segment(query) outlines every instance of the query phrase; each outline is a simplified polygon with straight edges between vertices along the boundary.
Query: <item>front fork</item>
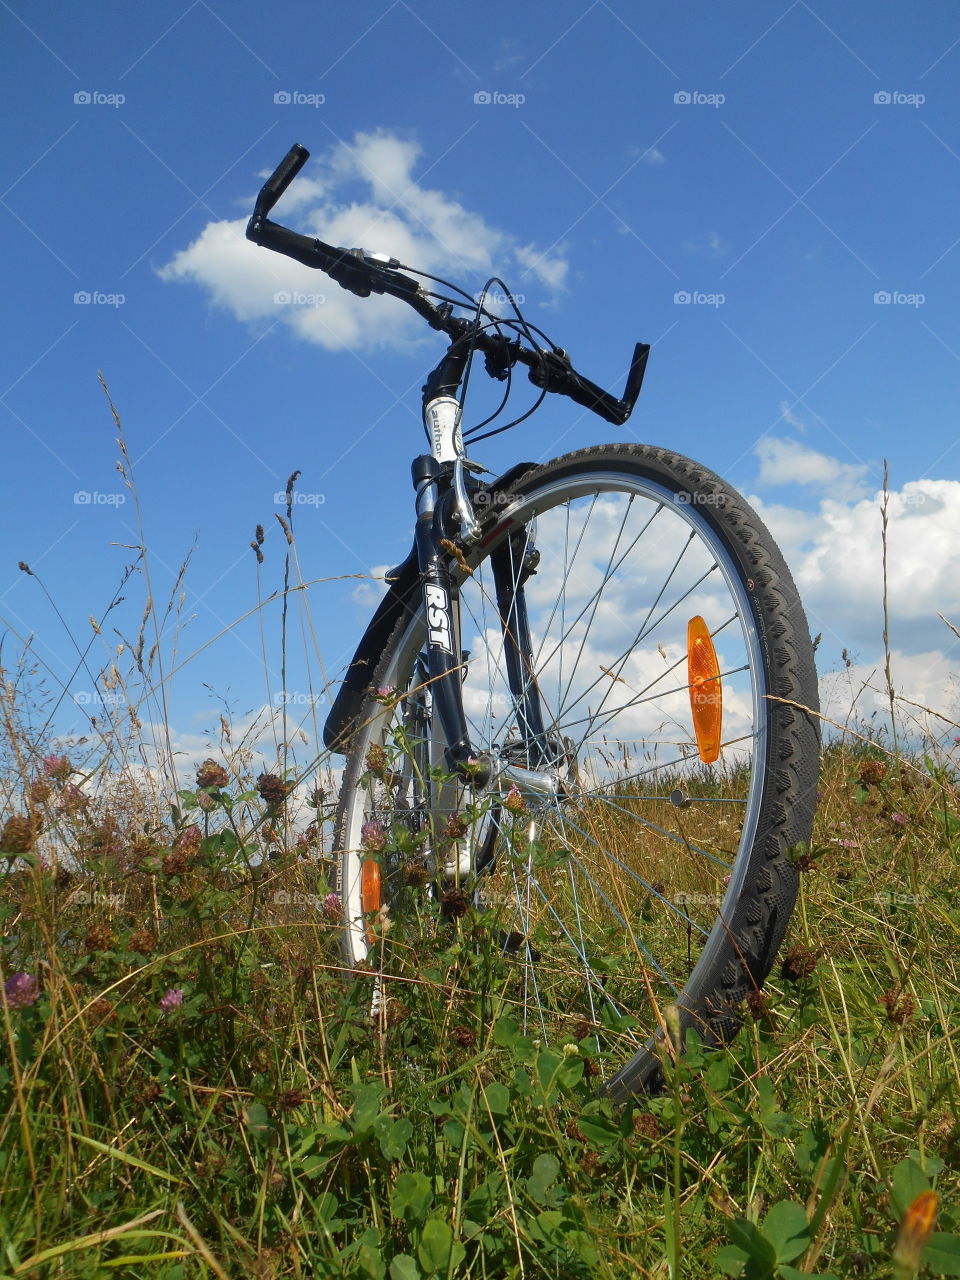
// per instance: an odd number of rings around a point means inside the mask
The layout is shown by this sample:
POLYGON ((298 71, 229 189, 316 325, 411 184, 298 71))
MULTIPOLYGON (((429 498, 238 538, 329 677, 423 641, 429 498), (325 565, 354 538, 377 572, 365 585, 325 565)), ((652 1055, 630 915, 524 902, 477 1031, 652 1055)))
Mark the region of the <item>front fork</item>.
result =
MULTIPOLYGON (((426 660, 434 717, 438 721, 445 747, 445 766, 479 790, 489 784, 496 763, 488 756, 473 754, 463 707, 463 659, 461 655, 457 581, 447 567, 451 555, 441 545, 444 534, 439 510, 441 465, 433 455, 422 455, 413 462, 413 477, 417 495, 417 520, 415 536, 421 578, 426 624, 426 660)), ((506 672, 515 708, 526 767, 511 761, 496 766, 501 785, 516 782, 525 792, 556 793, 556 779, 547 769, 552 753, 548 750, 540 695, 533 673, 533 658, 524 590, 525 580, 535 571, 539 555, 527 540, 508 538, 491 555, 495 594, 504 640, 506 672)), ((461 516, 461 494, 454 488, 457 516, 461 516)))

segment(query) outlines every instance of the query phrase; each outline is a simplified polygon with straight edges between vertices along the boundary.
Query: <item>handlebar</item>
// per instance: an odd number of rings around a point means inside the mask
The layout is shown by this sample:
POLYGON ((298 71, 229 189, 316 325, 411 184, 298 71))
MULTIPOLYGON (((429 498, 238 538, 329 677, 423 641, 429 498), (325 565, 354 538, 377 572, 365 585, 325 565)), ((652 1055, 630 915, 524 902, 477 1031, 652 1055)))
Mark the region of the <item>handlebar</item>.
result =
POLYGON ((344 288, 363 298, 375 293, 397 297, 409 304, 435 329, 458 341, 470 336, 477 349, 487 355, 487 367, 494 377, 505 377, 508 369, 518 362, 528 368, 530 381, 542 390, 563 394, 616 426, 624 424, 630 416, 640 391, 650 348, 648 344, 636 343, 623 397, 619 399, 576 372, 566 352, 556 347, 549 351, 529 350, 516 340, 478 330, 474 321, 453 315, 450 303, 434 304, 416 280, 399 272, 401 265, 396 259, 358 249, 337 248, 269 221, 267 216, 307 160, 309 151, 295 143, 262 188, 246 230, 247 239, 317 270, 322 270, 344 288))

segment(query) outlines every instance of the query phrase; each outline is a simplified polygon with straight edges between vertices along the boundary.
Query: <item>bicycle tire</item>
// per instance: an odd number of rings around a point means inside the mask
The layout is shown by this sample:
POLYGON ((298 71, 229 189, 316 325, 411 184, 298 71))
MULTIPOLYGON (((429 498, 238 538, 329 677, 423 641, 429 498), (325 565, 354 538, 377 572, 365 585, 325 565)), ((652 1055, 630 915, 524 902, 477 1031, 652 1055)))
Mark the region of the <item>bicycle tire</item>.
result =
MULTIPOLYGON (((549 1006, 528 1012, 548 1035, 588 1008, 590 1030, 607 1046, 630 1036, 629 1059, 615 1069, 606 1066, 613 1048, 601 1054, 605 1076, 600 1090, 615 1100, 658 1087, 663 1077, 658 1046, 667 1025, 695 1028, 708 1045, 720 1044, 737 1032, 741 1001, 764 984, 785 934, 799 886, 790 851, 810 840, 819 766, 818 695, 812 643, 793 579, 772 537, 744 499, 711 470, 671 451, 648 445, 609 445, 583 449, 528 471, 504 490, 490 489, 479 550, 466 552, 472 574, 450 561, 465 597, 482 599, 485 588, 477 584, 494 549, 509 538, 530 540, 539 520, 548 533, 539 537, 538 602, 546 572, 564 595, 559 648, 547 651, 546 633, 557 618, 559 595, 544 626, 548 604, 536 603, 531 629, 543 627, 534 681, 552 689, 558 663, 557 695, 543 694, 558 735, 565 724, 589 724, 572 762, 563 746, 570 782, 569 799, 548 798, 529 828, 537 837, 529 847, 565 862, 569 888, 560 872, 540 872, 528 852, 525 915, 516 888, 525 871, 499 794, 482 833, 470 832, 472 859, 485 844, 506 848, 503 875, 526 933, 520 931, 526 989, 542 990, 549 1006), (735 728, 744 717, 748 690, 753 709, 748 733, 725 741, 717 766, 689 756, 688 743, 679 742, 680 756, 631 775, 606 764, 603 712, 610 692, 660 653, 670 673, 677 669, 677 604, 636 635, 637 641, 606 670, 604 640, 642 591, 648 567, 669 543, 666 528, 676 531, 685 574, 713 562, 679 601, 710 608, 727 589, 739 628, 725 621, 710 634, 726 653, 741 644, 748 661, 724 674, 723 687, 735 728), (585 972, 576 976, 552 956, 553 969, 537 984, 534 938, 540 936, 577 955, 585 972), (715 919, 707 931, 690 899, 712 895, 676 894, 675 880, 687 876, 717 889, 715 919), (616 562, 628 521, 646 519, 629 552, 656 526, 658 542, 645 544, 642 558, 619 574, 628 552, 616 562), (600 939, 606 944, 622 927, 623 971, 600 981, 600 939), (568 626, 565 592, 583 578, 570 610, 587 594, 588 623, 573 659, 584 609, 568 626), (667 973, 646 944, 659 929, 674 972, 667 973), (588 594, 596 573, 619 518, 619 527, 600 586, 588 594), (581 662, 602 672, 583 692, 575 681, 581 662), (674 879, 669 890, 651 879, 648 865, 663 866, 674 879), (708 834, 713 813, 725 835, 689 837, 687 823, 708 834), (621 822, 607 850, 593 834, 621 822), (604 605, 595 649, 589 649, 588 632, 604 605), (555 570, 561 540, 572 563, 555 570), (694 931, 705 940, 695 960, 690 942, 694 931), (681 923, 686 931, 687 973, 680 950, 681 923), (586 537, 591 519, 603 526, 597 539, 586 537), (594 690, 601 707, 596 713, 583 701, 594 690), (577 925, 563 923, 560 910, 577 913, 577 925), (591 907, 589 941, 580 917, 591 907), (569 549, 578 520, 583 524, 574 552, 569 549), (631 790, 642 776, 650 797, 631 790), (716 864, 730 866, 723 889, 716 864), (575 719, 569 713, 583 703, 588 714, 575 719), (706 795, 723 782, 731 794, 706 795), (663 1008, 671 1003, 677 1018, 667 1020, 663 1008), (562 673, 563 652, 574 666, 562 673), (667 816, 651 823, 647 813, 667 816)), ((370 692, 347 760, 335 823, 338 881, 345 916, 344 953, 350 966, 363 966, 372 944, 371 922, 358 909, 359 877, 372 855, 363 824, 394 820, 401 806, 408 826, 435 820, 450 808, 450 782, 422 782, 443 795, 411 799, 410 777, 427 766, 400 762, 407 773, 371 776, 367 759, 371 745, 392 746, 396 724, 425 683, 413 670, 425 636, 420 592, 410 597, 377 666, 370 689, 394 686, 388 697, 370 692)), ((512 729, 494 725, 494 629, 468 621, 461 626, 481 636, 481 654, 464 664, 490 706, 467 717, 482 740, 473 744, 508 754, 512 729)), ((679 721, 677 688, 647 698, 635 697, 613 710, 625 727, 617 742, 628 770, 640 747, 655 759, 665 736, 653 740, 646 703, 658 701, 666 723, 679 721)), ((386 901, 403 856, 384 869, 386 901)), ((437 725, 426 724, 433 760, 438 756, 437 725)), ((680 579, 675 566, 665 582, 680 579)))

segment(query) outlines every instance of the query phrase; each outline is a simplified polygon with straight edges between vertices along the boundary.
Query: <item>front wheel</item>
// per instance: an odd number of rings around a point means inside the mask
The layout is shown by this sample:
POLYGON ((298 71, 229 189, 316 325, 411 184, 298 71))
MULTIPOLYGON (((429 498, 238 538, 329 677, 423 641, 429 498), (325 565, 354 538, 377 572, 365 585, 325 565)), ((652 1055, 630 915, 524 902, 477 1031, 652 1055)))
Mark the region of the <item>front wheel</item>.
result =
POLYGON ((767 978, 787 926, 799 886, 789 850, 810 840, 818 770, 817 685, 809 632, 789 571, 767 530, 742 497, 710 471, 662 448, 622 445, 585 449, 528 471, 505 492, 489 494, 481 543, 450 569, 459 583, 459 644, 464 656, 463 699, 472 748, 492 761, 493 779, 482 792, 471 791, 444 770, 444 748, 424 664, 425 624, 422 602, 412 598, 385 649, 346 764, 336 825, 346 961, 364 967, 374 950, 383 966, 426 883, 441 900, 455 892, 483 911, 509 972, 505 994, 526 1029, 544 1040, 595 1036, 606 1094, 621 1099, 660 1082, 658 1043, 666 1028, 695 1028, 708 1044, 726 1040, 738 1026, 737 1006, 767 978))

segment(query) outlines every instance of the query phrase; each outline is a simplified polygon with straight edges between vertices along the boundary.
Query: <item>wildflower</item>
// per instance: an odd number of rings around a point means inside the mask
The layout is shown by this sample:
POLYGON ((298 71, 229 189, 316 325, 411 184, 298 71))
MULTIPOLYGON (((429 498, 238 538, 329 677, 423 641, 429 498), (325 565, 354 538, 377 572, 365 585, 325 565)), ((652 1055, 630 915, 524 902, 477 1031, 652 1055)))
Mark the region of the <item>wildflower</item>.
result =
POLYGON ((386 834, 382 822, 374 817, 361 826, 361 842, 364 848, 372 852, 378 852, 383 850, 386 844, 386 834))
POLYGON ((270 806, 277 806, 283 803, 292 788, 292 784, 286 783, 277 775, 264 773, 260 775, 257 780, 256 789, 263 800, 270 806))
POLYGON ((460 815, 455 813, 450 816, 445 826, 443 834, 453 841, 461 838, 467 833, 467 826, 460 815))
POLYGON ((6 854, 27 854, 33 849, 37 836, 42 828, 42 824, 38 816, 12 815, 4 824, 0 838, 0 848, 6 854))
POLYGON ((57 781, 65 781, 69 777, 73 770, 68 758, 64 756, 50 755, 43 759, 44 772, 57 781))
POLYGON ((884 761, 869 758, 862 763, 859 776, 859 781, 864 787, 877 786, 885 779, 887 772, 887 766, 884 761))
POLYGON ((80 788, 72 783, 66 783, 61 790, 60 801, 60 808, 64 813, 71 815, 82 811, 89 803, 88 798, 80 788))
POLYGON ((452 886, 443 893, 441 900, 441 913, 445 918, 452 919, 462 918, 468 910, 470 905, 470 897, 462 888, 452 886))
POLYGON ((320 808, 324 803, 326 795, 326 789, 318 785, 312 791, 307 801, 309 806, 315 808, 320 808))
POLYGON ((221 788, 229 785, 229 776, 225 768, 212 759, 207 759, 197 768, 197 785, 201 788, 221 788))
POLYGON ((29 788, 29 795, 30 801, 34 804, 42 804, 48 799, 51 793, 51 789, 48 783, 42 778, 37 778, 31 781, 29 788))
POLYGON ((857 848, 857 841, 850 839, 841 839, 837 841, 840 847, 848 849, 857 848))
POLYGON ((166 1013, 170 1012, 174 1009, 182 1006, 184 994, 182 989, 169 988, 159 1002, 160 1008, 166 1013))
POLYGON ((280 1112, 290 1111, 300 1106, 308 1096, 303 1089, 295 1088, 283 1092, 276 1098, 276 1107, 280 1112))
POLYGON ((891 821, 901 826, 907 825, 907 818, 902 812, 893 812, 890 816, 891 821))
POLYGON ((367 769, 372 773, 379 775, 383 773, 387 767, 388 761, 386 752, 382 745, 374 743, 369 748, 366 754, 365 761, 367 769))
POLYGON ((374 696, 381 701, 387 701, 392 698, 395 692, 395 688, 392 686, 383 686, 374 689, 374 696))
POLYGON ((887 1020, 897 1025, 901 1026, 912 1017, 916 1009, 915 1002, 909 994, 905 994, 897 988, 893 988, 880 997, 879 1003, 885 1007, 887 1020))
POLYGON ((34 1004, 39 997, 40 993, 39 983, 35 976, 21 971, 9 977, 4 985, 6 1000, 10 1008, 24 1008, 34 1004))
POLYGON ((343 911, 341 900, 339 895, 335 892, 330 892, 322 899, 321 909, 322 915, 329 920, 338 921, 342 919, 343 911))
POLYGON ((99 924, 90 929, 84 941, 86 947, 89 952, 104 951, 111 951, 115 940, 109 924, 99 924))
POLYGON ((427 862, 422 858, 406 863, 403 868, 403 878, 405 883, 416 889, 426 884, 430 877, 430 871, 427 862))
POLYGON ((92 1003, 87 1011, 90 1021, 96 1025, 101 1025, 105 1022, 113 1018, 115 1014, 115 1008, 112 1002, 105 997, 100 997, 92 1003))
POLYGON ((149 954, 153 951, 157 944, 157 939, 149 930, 141 929, 132 934, 129 940, 129 946, 130 950, 144 954, 149 954))
POLYGON ((906 1210, 902 1220, 892 1258, 895 1276, 914 1276, 920 1267, 923 1253, 935 1225, 938 1206, 938 1195, 930 1190, 925 1190, 918 1195, 906 1210))
POLYGON ((783 979, 795 983, 810 975, 816 970, 817 954, 809 948, 801 946, 795 946, 788 951, 782 960, 781 971, 783 979))
POLYGON ((768 999, 763 992, 757 989, 751 989, 746 996, 745 1002, 754 1021, 762 1021, 769 1013, 768 999))
POLYGON ((516 814, 520 814, 526 812, 526 804, 517 784, 513 783, 503 801, 503 807, 509 811, 516 814))

